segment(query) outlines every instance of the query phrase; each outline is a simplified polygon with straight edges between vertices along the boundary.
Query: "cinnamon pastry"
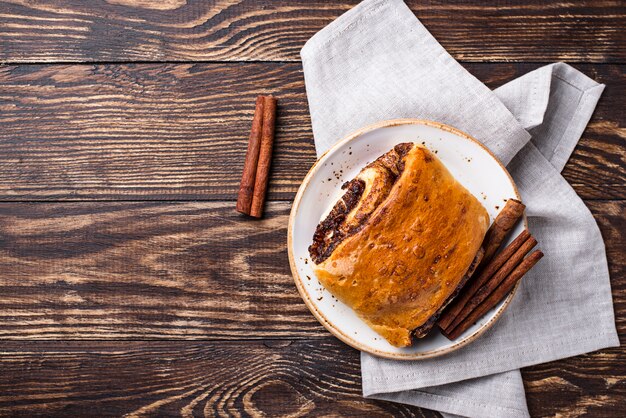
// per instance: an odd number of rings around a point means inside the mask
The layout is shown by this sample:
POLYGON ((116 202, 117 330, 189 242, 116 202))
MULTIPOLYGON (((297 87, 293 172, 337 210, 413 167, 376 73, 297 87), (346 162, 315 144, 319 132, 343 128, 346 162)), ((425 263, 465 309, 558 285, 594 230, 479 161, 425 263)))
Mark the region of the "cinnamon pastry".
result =
POLYGON ((437 157, 424 147, 411 143, 402 143, 363 168, 357 177, 343 185, 345 193, 317 227, 309 250, 319 281, 340 300, 349 306, 372 328, 394 346, 403 347, 411 345, 413 336, 421 337, 427 334, 441 311, 464 283, 464 276, 478 260, 480 246, 489 225, 489 216, 479 201, 456 180, 437 157))

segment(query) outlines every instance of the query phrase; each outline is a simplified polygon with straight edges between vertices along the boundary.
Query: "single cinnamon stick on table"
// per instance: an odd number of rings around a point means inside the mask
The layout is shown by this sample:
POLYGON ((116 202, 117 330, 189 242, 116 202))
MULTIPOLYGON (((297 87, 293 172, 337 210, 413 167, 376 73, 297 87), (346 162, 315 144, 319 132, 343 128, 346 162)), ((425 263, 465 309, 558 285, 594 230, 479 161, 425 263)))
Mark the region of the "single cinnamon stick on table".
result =
POLYGON ((494 275, 487 280, 485 284, 478 289, 459 313, 454 320, 445 330, 450 331, 456 327, 479 305, 490 296, 503 280, 521 263, 524 258, 532 249, 537 243, 536 239, 530 236, 520 247, 502 266, 494 275))
POLYGON ((277 100, 271 96, 264 97, 263 120, 260 150, 259 155, 251 207, 250 212, 250 216, 260 218, 263 213, 265 198, 271 163, 275 126, 275 120, 277 100))
POLYGON ((510 259, 514 254, 530 236, 530 233, 525 229, 502 251, 474 277, 469 280, 460 293, 444 311, 438 322, 439 327, 443 329, 449 328, 451 324, 474 294, 486 283, 488 279, 494 275, 506 261, 510 259))
POLYGON ((544 255, 540 250, 536 250, 520 263, 495 290, 489 297, 480 304, 477 308, 473 310, 469 316, 450 332, 444 332, 444 335, 451 340, 455 340, 478 320, 499 303, 513 288, 516 284, 544 255))
POLYGON ((252 203, 253 194, 260 148, 263 122, 264 96, 259 95, 256 100, 256 104, 255 109, 244 166, 237 200, 236 209, 238 212, 249 215, 252 203))
POLYGON ((496 217, 493 223, 488 230, 484 238, 483 246, 485 249, 485 253, 481 267, 489 263, 507 235, 522 215, 525 208, 524 204, 518 200, 514 199, 508 199, 505 205, 501 211, 496 217))

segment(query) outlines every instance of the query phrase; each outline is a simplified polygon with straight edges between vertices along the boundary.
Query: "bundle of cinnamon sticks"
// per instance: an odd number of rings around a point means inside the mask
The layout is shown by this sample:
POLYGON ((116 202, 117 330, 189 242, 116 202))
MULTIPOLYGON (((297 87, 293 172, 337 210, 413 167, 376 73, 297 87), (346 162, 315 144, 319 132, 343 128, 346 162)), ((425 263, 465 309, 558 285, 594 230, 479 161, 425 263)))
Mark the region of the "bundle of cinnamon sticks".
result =
POLYGON ((252 125, 238 196, 236 208, 238 212, 258 218, 262 217, 269 176, 274 138, 277 101, 273 96, 257 96, 256 105, 252 125))
POLYGON ((543 253, 538 250, 530 253, 537 243, 536 239, 526 230, 521 233, 506 247, 496 254, 506 236, 522 216, 525 206, 520 201, 513 199, 508 199, 507 203, 498 215, 489 229, 482 244, 482 260, 458 295, 446 308, 440 317, 437 323, 443 334, 451 340, 456 339, 479 319, 500 302, 515 286, 520 279, 543 257, 543 253))

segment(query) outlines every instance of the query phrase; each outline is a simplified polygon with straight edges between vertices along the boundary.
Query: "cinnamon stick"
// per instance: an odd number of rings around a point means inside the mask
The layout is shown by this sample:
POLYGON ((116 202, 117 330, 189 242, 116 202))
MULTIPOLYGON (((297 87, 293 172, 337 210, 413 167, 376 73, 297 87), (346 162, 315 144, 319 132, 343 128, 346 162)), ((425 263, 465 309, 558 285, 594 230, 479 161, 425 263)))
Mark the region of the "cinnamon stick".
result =
POLYGON ((259 155, 251 207, 250 212, 250 216, 260 218, 263 213, 266 191, 269 177, 274 137, 276 108, 277 100, 271 96, 264 97, 263 120, 260 150, 259 155))
POLYGON ((263 119, 264 96, 259 95, 256 100, 255 110, 248 145, 236 206, 236 210, 241 213, 249 215, 252 203, 257 167, 261 142, 263 119))
POLYGON ((507 235, 522 215, 525 208, 524 204, 518 200, 514 199, 508 199, 504 207, 496 217, 493 223, 488 230, 484 238, 483 246, 485 249, 485 253, 481 267, 489 263, 507 235))
POLYGON ((455 340, 478 320, 499 303, 513 288, 516 284, 544 255, 539 249, 532 253, 520 263, 494 291, 491 295, 480 304, 477 308, 473 310, 469 316, 450 332, 445 332, 444 335, 451 340, 455 340))
POLYGON ((494 275, 487 280, 485 284, 479 288, 459 313, 451 324, 446 329, 448 332, 456 327, 489 296, 510 273, 521 263, 524 258, 537 243, 536 239, 530 236, 520 247, 502 266, 494 275))
POLYGON ((478 275, 470 279, 460 293, 444 311, 438 322, 439 327, 443 329, 448 328, 474 294, 484 285, 487 280, 497 272, 504 263, 512 257, 512 256, 530 236, 530 233, 525 229, 489 263, 485 267, 478 275))

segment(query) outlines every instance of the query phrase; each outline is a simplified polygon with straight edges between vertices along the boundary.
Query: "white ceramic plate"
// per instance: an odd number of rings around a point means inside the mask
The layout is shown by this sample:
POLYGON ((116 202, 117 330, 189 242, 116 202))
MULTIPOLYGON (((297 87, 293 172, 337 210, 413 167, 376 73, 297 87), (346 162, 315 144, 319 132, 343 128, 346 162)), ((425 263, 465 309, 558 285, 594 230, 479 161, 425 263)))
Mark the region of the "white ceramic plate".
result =
MULTIPOLYGON (((398 143, 411 142, 422 144, 435 153, 459 182, 483 203, 492 220, 508 198, 520 198, 513 180, 499 161, 480 143, 466 134, 446 125, 429 121, 412 119, 401 119, 381 122, 361 129, 340 141, 322 156, 311 169, 305 178, 297 194, 292 208, 288 229, 288 247, 291 270, 302 298, 319 322, 338 338, 357 349, 388 358, 412 360, 437 356, 453 351, 472 341, 492 325, 504 310, 512 298, 516 288, 497 306, 455 341, 449 341, 436 328, 425 338, 416 340, 413 346, 408 348, 398 348, 391 345, 362 321, 353 310, 337 300, 316 279, 308 251, 316 227, 343 193, 340 187, 343 183, 355 177, 364 166, 389 150, 398 143)), ((523 231, 523 225, 519 222, 509 241, 523 231)))

